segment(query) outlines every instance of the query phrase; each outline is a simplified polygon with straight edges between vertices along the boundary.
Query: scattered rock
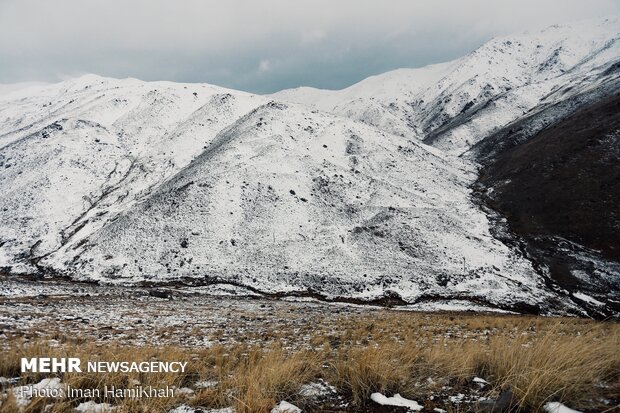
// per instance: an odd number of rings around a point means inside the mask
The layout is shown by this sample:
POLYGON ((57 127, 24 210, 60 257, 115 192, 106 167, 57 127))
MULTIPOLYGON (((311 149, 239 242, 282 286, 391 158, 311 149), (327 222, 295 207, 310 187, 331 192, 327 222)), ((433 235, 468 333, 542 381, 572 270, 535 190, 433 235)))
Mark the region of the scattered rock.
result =
POLYGON ((166 299, 172 299, 173 297, 171 292, 165 290, 157 289, 150 289, 149 292, 149 296, 166 299))
POLYGON ((480 401, 477 405, 475 410, 479 413, 500 413, 509 410, 517 404, 517 401, 511 389, 509 388, 502 391, 497 399, 491 399, 480 401))

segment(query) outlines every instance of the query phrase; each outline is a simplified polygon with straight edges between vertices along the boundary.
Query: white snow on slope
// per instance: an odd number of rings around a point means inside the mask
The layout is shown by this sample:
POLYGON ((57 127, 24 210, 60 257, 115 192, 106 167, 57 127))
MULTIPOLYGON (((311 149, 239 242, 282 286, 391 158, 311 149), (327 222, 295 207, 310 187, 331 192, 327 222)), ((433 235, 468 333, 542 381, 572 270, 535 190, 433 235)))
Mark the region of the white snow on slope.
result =
MULTIPOLYGON (((43 82, 19 82, 21 83, 3 84, 0 83, 0 95, 18 94, 22 93, 21 91, 25 89, 36 87, 47 84, 43 82)), ((3 96, 2 98, 7 98, 3 96)))
POLYGON ((578 292, 573 293, 573 295, 577 298, 583 301, 585 301, 596 306, 600 306, 604 305, 604 303, 599 301, 588 295, 584 293, 578 292))
POLYGON ((191 279, 241 284, 267 293, 310 291, 331 298, 346 296, 364 299, 380 299, 388 290, 410 302, 423 296, 445 293, 478 297, 497 304, 519 301, 539 301, 549 297, 528 262, 490 235, 487 217, 470 201, 468 186, 475 177, 468 164, 438 155, 437 151, 415 140, 409 141, 352 121, 291 106, 268 104, 250 113, 219 135, 209 149, 148 197, 88 239, 86 244, 73 246, 42 261, 51 267, 85 279, 115 280, 119 282, 160 281, 191 279))
POLYGON ((116 80, 89 75, 74 80, 40 88, 16 99, 0 100, 0 176, 2 223, 0 227, 0 266, 11 266, 13 272, 31 272, 33 267, 23 258, 30 253, 36 256, 43 256, 65 245, 72 239, 82 239, 84 235, 95 231, 182 168, 205 149, 219 131, 255 107, 266 102, 260 97, 204 84, 177 84, 169 82, 142 82, 134 79, 116 80))
POLYGON ((536 107, 566 98, 566 93, 575 93, 597 81, 591 74, 601 72, 620 59, 620 18, 615 17, 599 21, 588 21, 566 26, 553 26, 540 31, 495 38, 468 55, 451 62, 415 69, 402 69, 371 77, 343 90, 332 91, 307 88, 289 89, 270 96, 283 101, 300 103, 376 126, 402 136, 424 139, 447 153, 459 155, 467 151, 472 145, 536 107))

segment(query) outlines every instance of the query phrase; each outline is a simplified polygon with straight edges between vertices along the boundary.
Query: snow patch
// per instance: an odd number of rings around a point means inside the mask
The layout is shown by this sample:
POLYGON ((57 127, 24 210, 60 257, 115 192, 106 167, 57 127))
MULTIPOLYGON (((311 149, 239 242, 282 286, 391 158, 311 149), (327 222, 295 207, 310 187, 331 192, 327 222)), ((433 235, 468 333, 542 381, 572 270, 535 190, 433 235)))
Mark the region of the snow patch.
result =
POLYGON ((559 402, 549 402, 544 405, 544 409, 549 413, 581 413, 581 412, 570 408, 559 402))
POLYGON ((473 380, 473 382, 483 384, 485 385, 489 383, 487 381, 483 379, 478 377, 474 377, 473 380))
POLYGON ((13 389, 13 393, 15 397, 17 406, 22 408, 28 405, 33 397, 33 393, 40 393, 51 394, 50 390, 57 390, 61 393, 63 392, 65 387, 60 378, 46 378, 38 383, 30 385, 21 386, 13 389))
POLYGON ((106 403, 97 403, 93 401, 90 401, 81 403, 75 408, 75 412, 86 413, 104 413, 113 412, 118 408, 106 403))
POLYGON ((209 409, 198 407, 192 407, 185 405, 180 405, 167 413, 194 413, 198 412, 207 413, 235 413, 234 409, 230 407, 226 408, 216 409, 209 409))
POLYGON ((412 411, 419 411, 423 409, 423 406, 419 404, 415 401, 404 398, 398 393, 391 397, 387 397, 380 393, 376 392, 371 394, 371 400, 381 405, 387 406, 406 407, 412 411))
POLYGON ((603 306, 606 304, 602 302, 601 302, 586 294, 581 292, 577 292, 573 293, 573 296, 583 301, 587 302, 596 306, 603 306))
POLYGON ((301 413, 302 411, 301 409, 294 405, 290 403, 285 401, 281 401, 280 403, 271 410, 271 413, 301 413))
POLYGON ((213 388, 217 387, 217 386, 219 382, 216 380, 210 379, 212 380, 205 380, 199 381, 194 384, 195 389, 204 389, 213 388))
POLYGON ((322 381, 318 382, 315 382, 303 385, 299 391, 299 395, 309 398, 318 399, 325 398, 337 394, 336 388, 322 381))

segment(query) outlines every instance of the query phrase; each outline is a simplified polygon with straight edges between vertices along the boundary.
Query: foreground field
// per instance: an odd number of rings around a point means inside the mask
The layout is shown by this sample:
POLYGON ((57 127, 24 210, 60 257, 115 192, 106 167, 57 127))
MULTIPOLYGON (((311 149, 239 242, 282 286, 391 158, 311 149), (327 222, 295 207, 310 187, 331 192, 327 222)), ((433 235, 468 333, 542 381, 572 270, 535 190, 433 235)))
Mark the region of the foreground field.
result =
POLYGON ((560 402, 579 411, 606 412, 617 410, 620 403, 620 325, 613 322, 597 322, 583 319, 549 318, 495 314, 447 313, 436 314, 321 303, 183 296, 171 300, 115 291, 103 295, 91 294, 0 297, 0 322, 1 334, 0 377, 4 377, 0 412, 70 412, 92 398, 18 400, 14 388, 54 376, 49 374, 20 374, 20 357, 78 357, 84 360, 149 361, 188 361, 186 373, 58 373, 61 383, 74 388, 91 388, 145 386, 176 388, 174 398, 94 398, 95 403, 106 403, 117 412, 189 412, 231 408, 238 412, 267 412, 284 400, 307 411, 368 412, 408 411, 404 408, 383 406, 373 401, 372 393, 400 396, 418 402, 425 412, 492 411, 510 410, 539 411, 549 402, 560 402))

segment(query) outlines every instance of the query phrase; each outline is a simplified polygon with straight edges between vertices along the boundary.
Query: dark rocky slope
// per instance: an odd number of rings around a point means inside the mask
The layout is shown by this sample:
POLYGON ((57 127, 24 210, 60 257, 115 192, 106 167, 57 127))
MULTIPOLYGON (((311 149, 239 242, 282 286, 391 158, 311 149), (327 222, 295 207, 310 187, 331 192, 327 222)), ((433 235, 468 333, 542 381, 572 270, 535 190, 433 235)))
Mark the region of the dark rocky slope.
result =
MULTIPOLYGON (((586 306, 593 315, 606 315, 620 308, 618 289, 620 264, 620 90, 617 88, 605 98, 582 106, 571 114, 551 123, 529 137, 521 132, 528 129, 527 121, 510 126, 498 134, 511 143, 498 152, 496 145, 488 144, 498 137, 493 135, 477 149, 479 157, 484 163, 477 185, 483 200, 491 207, 506 217, 512 232, 523 238, 528 255, 536 261, 540 270, 556 290, 567 290, 573 301, 586 306), (484 145, 495 148, 495 152, 484 151, 484 145)), ((539 117, 553 118, 544 113, 539 117)))

